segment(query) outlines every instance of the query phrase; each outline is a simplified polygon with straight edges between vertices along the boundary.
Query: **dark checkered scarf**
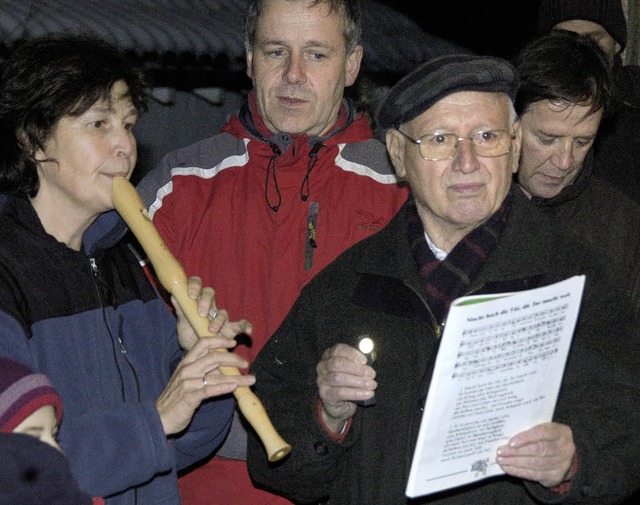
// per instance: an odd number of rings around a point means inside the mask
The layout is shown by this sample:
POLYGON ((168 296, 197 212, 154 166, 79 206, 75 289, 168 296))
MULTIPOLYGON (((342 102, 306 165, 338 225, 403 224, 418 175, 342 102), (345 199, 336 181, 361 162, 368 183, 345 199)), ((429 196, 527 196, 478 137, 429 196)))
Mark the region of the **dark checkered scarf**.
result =
POLYGON ((483 224, 473 230, 459 242, 443 261, 436 259, 425 238, 423 226, 417 212, 415 201, 413 195, 409 198, 407 215, 408 231, 408 236, 415 260, 418 266, 430 309, 439 322, 443 322, 453 300, 467 293, 471 281, 483 265, 490 254, 494 249, 505 226, 511 206, 511 190, 498 210, 483 224))

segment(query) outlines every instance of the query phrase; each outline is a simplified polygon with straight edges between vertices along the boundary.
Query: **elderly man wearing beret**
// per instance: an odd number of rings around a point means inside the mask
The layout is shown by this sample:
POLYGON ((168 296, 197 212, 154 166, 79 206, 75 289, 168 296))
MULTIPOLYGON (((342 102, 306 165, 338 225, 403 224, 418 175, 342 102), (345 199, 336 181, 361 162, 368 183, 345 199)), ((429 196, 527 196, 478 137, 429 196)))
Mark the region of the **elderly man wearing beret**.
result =
POLYGON ((392 87, 377 116, 386 133, 387 147, 397 173, 411 185, 411 198, 384 229, 347 250, 306 286, 286 319, 253 362, 257 390, 279 432, 294 446, 290 455, 276 464, 268 463, 259 440, 252 436, 249 443, 249 470, 256 483, 301 503, 384 505, 433 503, 451 505, 464 504, 617 503, 640 485, 640 382, 637 369, 640 341, 622 298, 589 250, 566 236, 556 234, 539 210, 512 184, 521 144, 521 129, 512 105, 519 80, 512 65, 500 58, 452 53, 424 63, 392 87), (494 456, 504 475, 409 500, 405 490, 438 347, 451 302, 461 295, 518 291, 547 285, 580 274, 587 276, 582 306, 552 422, 536 425, 509 435, 494 456), (366 333, 375 339, 376 360, 372 362, 357 348, 358 337, 366 333))

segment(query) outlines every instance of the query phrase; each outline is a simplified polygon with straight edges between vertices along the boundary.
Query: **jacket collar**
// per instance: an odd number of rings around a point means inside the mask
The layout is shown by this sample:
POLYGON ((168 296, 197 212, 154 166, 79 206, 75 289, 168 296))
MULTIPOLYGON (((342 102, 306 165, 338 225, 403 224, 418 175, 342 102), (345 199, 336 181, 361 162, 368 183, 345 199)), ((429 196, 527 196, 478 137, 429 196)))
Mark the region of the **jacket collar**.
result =
POLYGON ((258 109, 255 97, 255 91, 251 90, 245 103, 240 110, 238 118, 245 129, 252 135, 265 142, 277 145, 284 153, 290 145, 301 142, 310 145, 314 145, 319 142, 324 143, 328 140, 334 137, 344 130, 357 119, 358 113, 352 100, 346 97, 343 100, 336 123, 327 135, 321 137, 295 134, 290 134, 286 132, 274 133, 269 130, 264 123, 258 109))
POLYGON ((83 249, 88 256, 97 250, 105 249, 114 245, 123 238, 128 228, 126 224, 115 210, 111 210, 100 215, 87 230, 83 237, 83 249))
MULTIPOLYGON (((552 267, 549 251, 553 250, 553 233, 545 218, 532 202, 520 191, 513 187, 513 206, 502 236, 495 249, 472 283, 470 290, 476 293, 515 291, 537 287, 543 277, 552 267)), ((357 271, 365 275, 392 278, 400 281, 415 291, 422 292, 420 276, 408 242, 406 219, 407 205, 405 204, 385 228, 368 239, 370 244, 357 262, 357 271)))
MULTIPOLYGON (((114 245, 126 234, 127 226, 116 211, 112 210, 101 214, 84 233, 83 240, 83 253, 91 255, 98 250, 105 249, 114 245)), ((11 212, 17 221, 37 235, 55 240, 44 228, 35 210, 28 199, 4 194, 0 194, 0 213, 11 212)))

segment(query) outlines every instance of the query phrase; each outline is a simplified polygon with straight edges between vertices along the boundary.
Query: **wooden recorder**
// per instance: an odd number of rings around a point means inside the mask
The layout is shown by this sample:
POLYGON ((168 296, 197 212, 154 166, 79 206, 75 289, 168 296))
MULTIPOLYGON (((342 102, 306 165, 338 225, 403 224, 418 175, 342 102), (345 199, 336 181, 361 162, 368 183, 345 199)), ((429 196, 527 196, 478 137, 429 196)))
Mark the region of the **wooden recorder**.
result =
MULTIPOLYGON (((151 220, 143 201, 135 188, 126 178, 119 176, 114 178, 112 201, 115 208, 127 224, 140 243, 152 264, 160 282, 164 287, 176 300, 199 336, 208 335, 208 318, 199 315, 197 311, 197 301, 189 297, 187 291, 187 276, 182 266, 168 249, 151 220)), ((261 401, 249 387, 238 387, 234 392, 239 409, 258 435, 265 448, 269 461, 274 462, 281 459, 291 452, 291 446, 280 437, 271 422, 261 401)), ((226 375, 240 375, 240 371, 233 367, 220 367, 221 372, 226 375)), ((227 349, 220 349, 222 353, 227 349)))

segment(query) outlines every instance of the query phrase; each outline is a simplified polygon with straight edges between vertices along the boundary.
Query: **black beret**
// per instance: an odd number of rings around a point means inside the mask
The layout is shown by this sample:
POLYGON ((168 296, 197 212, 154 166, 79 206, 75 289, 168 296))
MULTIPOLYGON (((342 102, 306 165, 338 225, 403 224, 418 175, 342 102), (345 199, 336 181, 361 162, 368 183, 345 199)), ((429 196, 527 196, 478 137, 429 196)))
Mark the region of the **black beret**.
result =
POLYGON ((507 94, 513 102, 519 85, 519 80, 517 72, 513 65, 503 58, 465 53, 458 53, 439 56, 422 64, 398 81, 390 90, 383 100, 378 113, 378 124, 383 128, 397 127, 401 124, 411 120, 420 115, 441 99, 452 93, 466 91, 502 92, 507 94))

